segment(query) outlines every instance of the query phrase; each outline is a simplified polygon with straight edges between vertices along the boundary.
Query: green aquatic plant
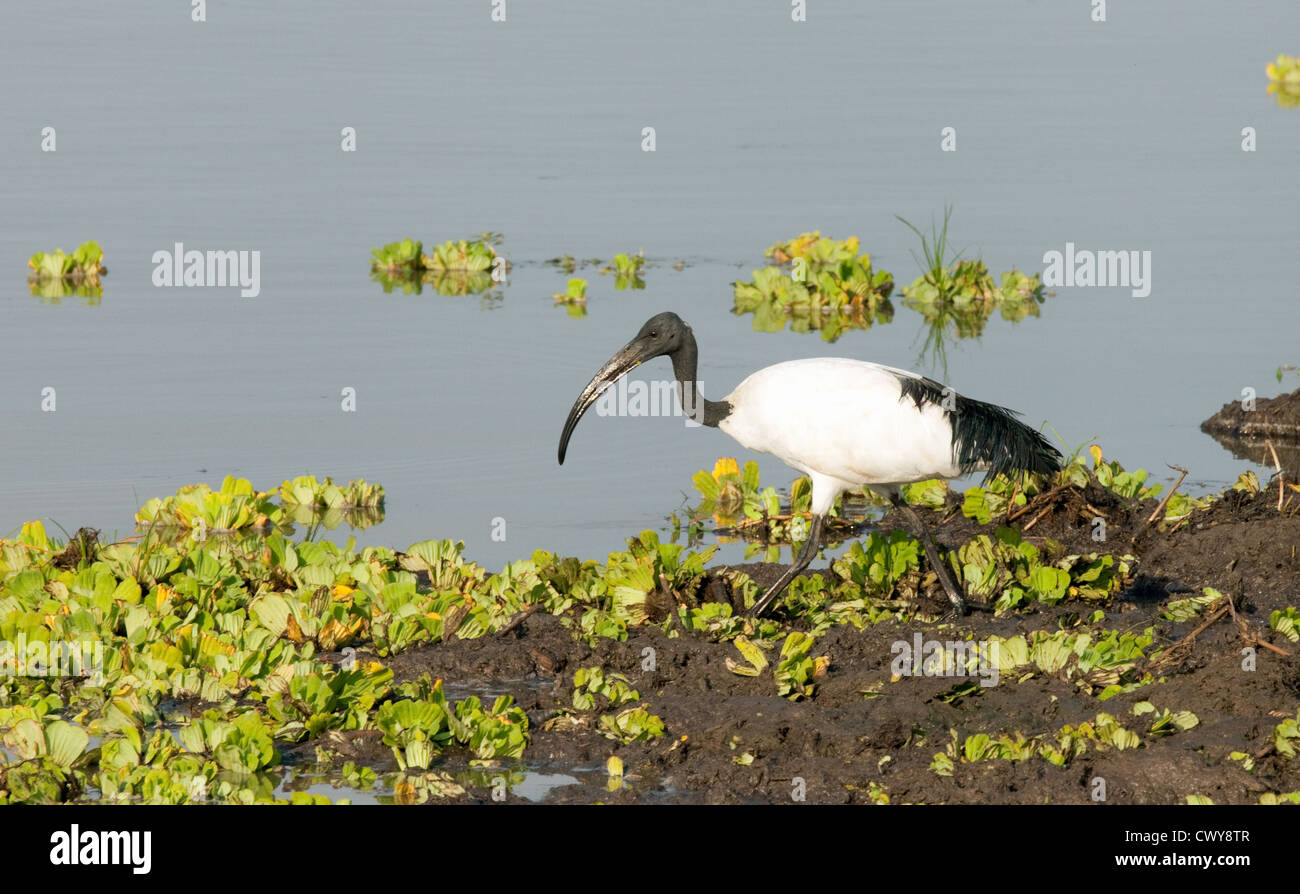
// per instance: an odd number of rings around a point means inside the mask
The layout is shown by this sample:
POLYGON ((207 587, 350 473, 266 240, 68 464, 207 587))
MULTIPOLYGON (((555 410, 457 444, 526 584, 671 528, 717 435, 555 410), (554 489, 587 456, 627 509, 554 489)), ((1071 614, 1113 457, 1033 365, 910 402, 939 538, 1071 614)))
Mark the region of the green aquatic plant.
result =
POLYGON ((51 253, 37 252, 29 258, 28 265, 34 272, 30 275, 35 279, 64 278, 77 280, 88 279, 96 279, 107 270, 102 263, 103 252, 98 243, 91 241, 83 242, 71 255, 65 254, 61 248, 51 253))
POLYGON ((574 673, 572 704, 575 710, 582 711, 593 710, 602 704, 608 707, 619 707, 629 702, 634 702, 640 699, 639 693, 631 687, 630 682, 624 675, 612 672, 606 672, 599 666, 580 668, 574 673))
POLYGON ((1294 606, 1288 606, 1270 613, 1269 622, 1270 628, 1277 631, 1294 643, 1300 640, 1300 628, 1296 627, 1300 619, 1300 612, 1294 606))
POLYGON ((865 329, 876 323, 886 323, 893 319, 893 308, 888 299, 893 287, 893 278, 888 272, 872 269, 869 254, 859 254, 857 237, 842 241, 824 239, 816 231, 770 247, 765 253, 780 265, 789 264, 790 272, 786 273, 781 265, 754 270, 752 282, 734 282, 734 314, 754 313, 754 331, 777 332, 788 326, 795 332, 819 331, 825 341, 835 341, 848 329, 865 329))
POLYGON ((384 734, 383 742, 392 748, 401 769, 427 769, 433 757, 452 744, 465 746, 481 761, 521 755, 527 743, 528 720, 526 715, 509 696, 498 696, 490 710, 484 710, 478 696, 470 696, 451 705, 443 692, 441 679, 429 685, 426 677, 422 698, 409 698, 384 703, 379 709, 374 723, 384 734))
POLYGON ((1222 598, 1220 593, 1212 588, 1206 587, 1202 595, 1176 600, 1170 600, 1160 615, 1161 619, 1169 620, 1179 623, 1189 621, 1195 618, 1209 605, 1222 598))
POLYGON ((924 272, 902 291, 904 305, 920 313, 926 322, 926 339, 921 351, 922 357, 933 352, 946 368, 946 341, 951 336, 962 339, 979 337, 994 309, 999 309, 1003 318, 1015 322, 1040 313, 1039 308, 1046 297, 1039 275, 1028 275, 1014 269, 1003 274, 998 286, 982 259, 964 259, 961 252, 952 251, 948 233, 951 207, 945 209, 942 226, 932 223, 929 235, 902 218, 897 218, 917 236, 921 244, 920 253, 912 253, 924 272))
POLYGON ((742 676, 757 677, 769 666, 769 662, 761 647, 742 635, 737 635, 733 641, 733 645, 737 648, 745 662, 743 664, 731 658, 726 658, 724 663, 728 670, 733 673, 742 676))
POLYGON ((774 670, 778 694, 792 701, 810 697, 815 694, 819 680, 824 676, 830 664, 829 656, 811 657, 810 652, 815 643, 815 637, 795 630, 787 636, 779 654, 779 660, 774 670))
POLYGON ((30 295, 40 297, 48 303, 57 303, 64 297, 72 296, 86 298, 88 304, 97 304, 102 295, 100 276, 108 271, 103 264, 103 251, 95 241, 83 242, 70 256, 61 249, 49 253, 36 251, 29 259, 28 266, 31 271, 28 277, 30 295))
POLYGON ((1288 717, 1275 727, 1273 732, 1272 743, 1279 755, 1288 760, 1295 757, 1300 738, 1300 709, 1294 717, 1288 717))
POLYGON ((587 313, 587 294, 588 282, 581 278, 570 278, 564 292, 554 294, 553 298, 556 305, 565 305, 569 315, 575 317, 585 317, 587 313))
POLYGON ((863 540, 855 541, 843 555, 831 564, 837 575, 860 589, 865 593, 883 598, 892 594, 900 582, 910 573, 920 569, 920 543, 902 531, 896 530, 888 533, 873 531, 863 540))
POLYGON ((1267 93, 1275 96, 1278 105, 1284 108, 1292 108, 1300 106, 1300 58, 1281 53, 1275 61, 1268 64, 1266 70, 1269 81, 1267 93))
POLYGON ((272 514, 273 520, 319 526, 332 531, 344 523, 354 528, 364 528, 382 522, 384 515, 385 492, 381 485, 368 483, 363 479, 352 480, 345 485, 337 485, 328 476, 321 482, 314 476, 302 476, 283 482, 279 488, 280 506, 278 512, 272 514))
POLYGON ((448 272, 456 271, 472 273, 486 272, 491 270, 498 256, 494 247, 487 242, 462 240, 446 241, 436 246, 432 252, 421 255, 421 263, 424 269, 428 270, 448 272))
POLYGON ((408 238, 371 250, 371 272, 384 272, 395 278, 403 274, 417 275, 422 267, 421 261, 423 248, 420 240, 412 240, 408 238))
POLYGON ((645 289, 645 283, 642 275, 645 265, 645 260, 642 250, 633 255, 619 253, 600 271, 601 275, 615 273, 615 290, 638 289, 645 289))
POLYGON ((242 713, 231 722, 217 709, 211 709, 179 730, 180 743, 191 753, 209 753, 221 769, 247 774, 274 766, 280 762, 271 734, 261 717, 255 712, 242 713))
POLYGON ((930 765, 930 770, 940 776, 952 776, 957 763, 972 763, 990 760, 1024 761, 1036 757, 1060 767, 1069 766, 1074 760, 1088 752, 1090 746, 1099 750, 1127 750, 1139 747, 1141 740, 1137 734, 1123 727, 1113 715, 1101 711, 1093 719, 1065 725, 1055 732, 1026 736, 1018 731, 993 735, 978 733, 960 739, 956 730, 950 730, 950 740, 944 752, 936 753, 930 765))
POLYGON ((644 706, 626 709, 617 713, 602 715, 600 722, 601 733, 608 738, 625 743, 650 740, 663 736, 665 732, 665 725, 662 719, 655 715, 649 713, 644 706))
POLYGON ((1137 716, 1152 714, 1152 721, 1149 731, 1150 735, 1157 738, 1172 735, 1178 732, 1187 730, 1199 725, 1199 719, 1193 712, 1185 710, 1174 712, 1167 708, 1157 713, 1155 706, 1150 701, 1143 701, 1135 704, 1132 709, 1132 713, 1137 716))
POLYGON ((398 287, 406 294, 421 294, 425 285, 430 285, 440 295, 455 296, 486 293, 495 285, 494 274, 509 271, 509 262, 500 258, 495 246, 501 242, 500 234, 486 233, 473 240, 451 240, 437 245, 427 253, 421 241, 406 239, 371 250, 371 278, 380 283, 386 294, 398 287))
POLYGON ((213 491, 206 483, 183 487, 173 496, 148 501, 136 514, 136 522, 141 528, 156 527, 173 527, 194 531, 197 539, 201 539, 208 533, 222 533, 265 525, 274 508, 264 493, 256 491, 248 480, 227 475, 219 490, 213 491))
MULTIPOLYGON (((811 516, 811 481, 805 476, 795 479, 790 488, 788 500, 783 500, 774 487, 760 485, 758 465, 748 460, 742 470, 733 457, 718 458, 712 471, 700 470, 692 477, 692 484, 703 500, 691 510, 691 520, 698 521, 711 518, 714 523, 751 542, 747 556, 767 549, 775 561, 780 551, 776 545, 806 538, 808 520, 811 516)), ((854 523, 842 517, 843 498, 838 496, 826 521, 828 531, 848 531, 854 529, 854 523)), ((733 533, 725 533, 719 538, 728 543, 733 533)))

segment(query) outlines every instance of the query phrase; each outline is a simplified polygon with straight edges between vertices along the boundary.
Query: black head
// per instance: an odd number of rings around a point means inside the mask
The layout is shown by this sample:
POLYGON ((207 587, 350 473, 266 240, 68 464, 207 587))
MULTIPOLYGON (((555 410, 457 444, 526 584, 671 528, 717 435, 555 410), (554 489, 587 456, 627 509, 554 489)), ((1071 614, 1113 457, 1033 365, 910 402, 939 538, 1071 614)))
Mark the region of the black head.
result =
POLYGON ((690 327, 673 312, 663 312, 649 319, 631 341, 611 358, 592 378, 576 400, 565 422, 558 448, 558 463, 563 464, 569 439, 580 418, 605 390, 642 363, 659 356, 672 355, 693 340, 690 327))
POLYGON ((648 358, 665 355, 670 355, 685 343, 687 336, 691 334, 690 327, 674 312, 663 312, 652 317, 642 326, 637 335, 624 350, 637 346, 648 353, 648 358))

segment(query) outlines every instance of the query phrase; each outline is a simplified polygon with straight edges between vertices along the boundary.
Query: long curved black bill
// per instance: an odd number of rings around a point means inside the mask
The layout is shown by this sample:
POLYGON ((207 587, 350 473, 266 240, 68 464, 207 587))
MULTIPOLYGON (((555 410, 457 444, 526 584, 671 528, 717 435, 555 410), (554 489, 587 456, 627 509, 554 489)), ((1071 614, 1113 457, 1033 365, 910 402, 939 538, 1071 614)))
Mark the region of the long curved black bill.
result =
POLYGON ((569 440, 578 422, 586 411, 600 396, 606 390, 643 361, 641 354, 631 344, 614 355, 593 377, 585 387, 571 409, 563 427, 558 449, 558 460, 560 464, 564 463, 569 440))

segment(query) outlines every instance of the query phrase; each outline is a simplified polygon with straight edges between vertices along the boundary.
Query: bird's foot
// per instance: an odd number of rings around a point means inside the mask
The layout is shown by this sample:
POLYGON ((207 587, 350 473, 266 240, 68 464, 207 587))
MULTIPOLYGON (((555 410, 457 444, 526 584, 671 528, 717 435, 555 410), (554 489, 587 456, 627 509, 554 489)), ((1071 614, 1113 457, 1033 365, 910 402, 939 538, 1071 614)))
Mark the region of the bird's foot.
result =
POLYGON ((942 623, 951 623, 959 621, 972 612, 979 612, 992 613, 995 609, 991 605, 981 602, 969 602, 962 596, 948 592, 948 598, 952 604, 950 608, 941 618, 942 623))
POLYGON ((949 597, 953 604, 950 608, 941 618, 941 623, 956 623, 966 616, 970 607, 962 597, 955 597, 949 594, 949 597))

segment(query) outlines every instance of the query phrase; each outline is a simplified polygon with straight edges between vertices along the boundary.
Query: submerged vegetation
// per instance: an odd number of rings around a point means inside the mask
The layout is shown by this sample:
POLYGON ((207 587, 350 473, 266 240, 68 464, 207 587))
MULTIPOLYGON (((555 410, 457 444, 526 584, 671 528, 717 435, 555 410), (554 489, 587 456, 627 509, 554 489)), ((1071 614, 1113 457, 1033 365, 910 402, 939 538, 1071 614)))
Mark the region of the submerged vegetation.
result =
POLYGON ((833 342, 848 329, 868 329, 875 323, 886 323, 893 319, 893 308, 888 299, 895 283, 887 271, 873 269, 869 255, 860 252, 857 237, 839 241, 825 238, 815 231, 772 246, 764 253, 777 264, 753 271, 752 282, 735 281, 733 313, 740 314, 753 313, 753 330, 771 332, 782 331, 788 325, 795 332, 819 331, 824 341, 833 342))
POLYGON ((407 294, 421 294, 425 285, 431 285, 439 295, 456 296, 486 293, 510 270, 510 264, 496 252, 501 240, 500 234, 485 233, 473 240, 462 239, 444 242, 425 252, 422 241, 406 239, 373 249, 371 255, 371 278, 382 285, 386 294, 397 288, 407 294))
POLYGON ((87 299, 87 304, 97 304, 102 296, 101 276, 108 271, 103 264, 103 251, 96 241, 83 242, 72 254, 66 254, 61 248, 51 252, 36 252, 29 258, 28 265, 31 271, 28 276, 30 294, 41 298, 48 303, 58 303, 64 297, 73 296, 87 299))
POLYGON ((1300 58, 1284 54, 1280 54, 1275 61, 1268 64, 1266 70, 1269 81, 1267 88, 1268 94, 1274 95, 1279 106, 1286 108, 1294 108, 1300 105, 1300 58))

